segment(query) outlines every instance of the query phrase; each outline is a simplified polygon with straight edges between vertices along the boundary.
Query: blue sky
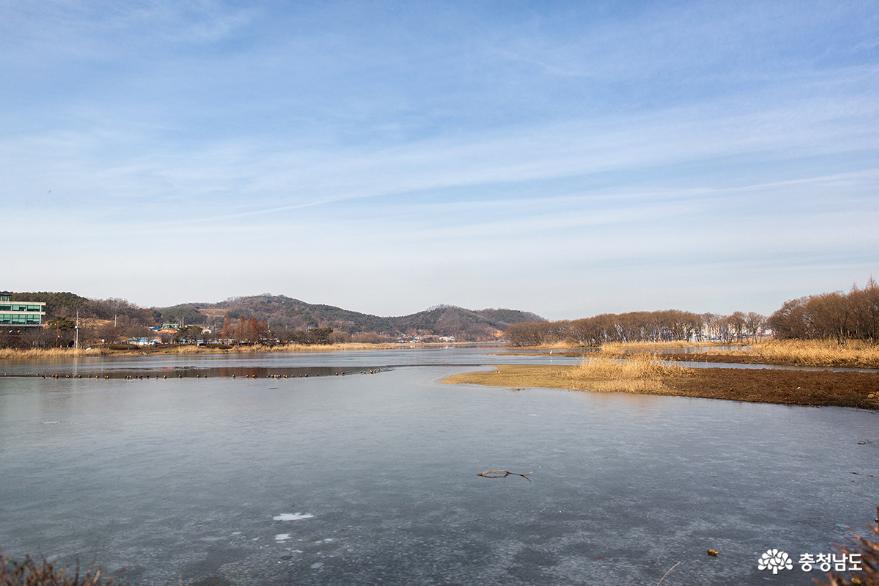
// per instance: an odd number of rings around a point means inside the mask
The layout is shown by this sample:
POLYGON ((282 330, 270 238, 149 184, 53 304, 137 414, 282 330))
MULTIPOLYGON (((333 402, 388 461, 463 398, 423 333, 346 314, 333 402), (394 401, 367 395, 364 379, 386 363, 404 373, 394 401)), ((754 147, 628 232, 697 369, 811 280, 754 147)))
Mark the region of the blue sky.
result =
POLYGON ((404 314, 440 303, 523 308, 553 318, 571 318, 601 312, 675 307, 700 311, 773 310, 786 298, 849 287, 879 273, 879 8, 875 2, 656 2, 340 3, 28 2, 0 0, 0 191, 7 219, 0 228, 0 247, 9 252, 0 287, 15 290, 72 290, 91 297, 121 296, 146 306, 269 292, 381 314, 404 314))

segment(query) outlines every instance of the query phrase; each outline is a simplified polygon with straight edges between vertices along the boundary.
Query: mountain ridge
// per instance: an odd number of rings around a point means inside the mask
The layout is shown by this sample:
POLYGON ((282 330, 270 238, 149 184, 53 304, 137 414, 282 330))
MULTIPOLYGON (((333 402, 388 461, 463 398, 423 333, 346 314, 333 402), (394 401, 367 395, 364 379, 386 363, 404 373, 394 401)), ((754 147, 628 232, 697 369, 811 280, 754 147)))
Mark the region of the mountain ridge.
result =
POLYGON ((352 334, 373 333, 392 336, 403 335, 428 335, 451 336, 462 339, 489 339, 499 337, 510 325, 527 321, 545 321, 542 317, 530 312, 512 309, 490 308, 473 310, 451 305, 439 305, 416 313, 393 316, 381 316, 359 312, 327 304, 314 304, 282 295, 262 295, 237 297, 210 304, 184 304, 160 309, 164 316, 182 311, 187 323, 199 323, 200 319, 193 311, 205 317, 208 324, 227 314, 231 318, 253 318, 268 321, 271 328, 305 329, 319 327, 329 327, 352 334))
POLYGON ((276 331, 285 331, 327 327, 351 334, 373 333, 388 337, 425 335, 452 336, 462 340, 485 340, 497 338, 512 324, 547 320, 536 314, 520 310, 501 308, 469 309, 451 305, 438 305, 415 313, 393 316, 381 316, 360 312, 326 304, 314 304, 284 295, 263 294, 230 298, 217 302, 188 302, 165 307, 140 307, 121 299, 91 299, 68 292, 17 292, 14 297, 22 300, 43 301, 48 303, 48 317, 73 317, 78 310, 80 317, 106 320, 124 316, 133 322, 148 325, 154 323, 173 322, 219 328, 227 316, 232 319, 255 319, 268 322, 269 327, 276 331))

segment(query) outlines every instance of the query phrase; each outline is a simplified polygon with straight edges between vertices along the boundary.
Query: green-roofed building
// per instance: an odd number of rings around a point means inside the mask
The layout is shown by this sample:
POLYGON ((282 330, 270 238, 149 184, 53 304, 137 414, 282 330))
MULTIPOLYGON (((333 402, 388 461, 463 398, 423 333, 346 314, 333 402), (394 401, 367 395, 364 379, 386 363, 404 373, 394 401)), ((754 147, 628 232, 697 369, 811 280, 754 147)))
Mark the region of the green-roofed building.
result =
POLYGON ((0 291, 0 326, 27 327, 41 326, 45 315, 45 302, 12 300, 12 292, 0 291))

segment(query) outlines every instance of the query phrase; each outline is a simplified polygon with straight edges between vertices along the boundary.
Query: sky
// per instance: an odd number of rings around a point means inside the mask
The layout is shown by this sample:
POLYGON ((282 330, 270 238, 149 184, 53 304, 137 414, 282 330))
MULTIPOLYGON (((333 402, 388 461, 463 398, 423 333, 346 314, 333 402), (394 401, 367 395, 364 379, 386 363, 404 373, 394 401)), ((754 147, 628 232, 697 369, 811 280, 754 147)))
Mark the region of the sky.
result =
POLYGON ((0 0, 0 248, 5 252, 0 289, 73 291, 89 297, 123 297, 146 307, 270 292, 380 315, 405 315, 437 304, 524 309, 555 320, 611 312, 673 308, 724 313, 736 310, 771 312, 788 298, 851 287, 879 274, 879 5, 875 2, 292 2, 73 2, 0 0))

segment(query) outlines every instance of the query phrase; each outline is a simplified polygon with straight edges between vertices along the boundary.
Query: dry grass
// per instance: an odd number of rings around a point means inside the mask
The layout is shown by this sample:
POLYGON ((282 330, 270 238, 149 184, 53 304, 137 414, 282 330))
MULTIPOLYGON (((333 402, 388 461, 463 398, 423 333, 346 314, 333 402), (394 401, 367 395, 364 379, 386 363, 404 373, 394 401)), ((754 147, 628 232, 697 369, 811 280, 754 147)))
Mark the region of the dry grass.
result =
POLYGON ((663 381, 671 376, 684 376, 692 373, 692 370, 673 364, 662 363, 655 355, 640 354, 621 360, 600 356, 586 359, 578 366, 571 369, 567 374, 573 388, 593 390, 599 392, 660 393, 669 390, 663 381))
POLYGON ((689 377, 695 370, 661 362, 653 355, 639 355, 626 360, 619 360, 602 356, 586 359, 579 366, 507 365, 497 366, 494 372, 473 372, 454 375, 442 381, 448 383, 475 384, 515 387, 559 387, 574 390, 586 390, 598 392, 613 392, 659 394, 673 394, 674 390, 667 386, 665 380, 671 377, 689 377))
POLYGON ((760 342, 740 351, 707 350, 706 354, 722 354, 745 357, 772 364, 783 364, 813 366, 879 367, 879 345, 858 341, 850 341, 842 346, 831 340, 769 340, 760 342))
POLYGON ((852 407, 866 409, 879 409, 879 374, 875 373, 757 369, 712 368, 688 369, 658 363, 652 356, 634 361, 628 366, 626 362, 603 358, 578 366, 522 365, 500 365, 489 371, 465 372, 448 377, 443 382, 453 384, 474 384, 512 388, 546 387, 573 390, 678 396, 793 405, 852 407))
POLYGON ((613 356, 618 356, 648 352, 667 349, 714 346, 727 346, 736 343, 718 342, 701 342, 679 341, 662 341, 652 342, 644 341, 642 342, 614 342, 602 344, 600 350, 602 354, 613 356))
POLYGON ((524 350, 569 350, 579 348, 579 345, 566 341, 557 341, 555 342, 549 342, 541 344, 524 346, 514 346, 517 348, 524 350))
POLYGON ((73 575, 63 569, 57 569, 50 563, 44 560, 38 564, 28 557, 22 562, 11 561, 0 555, 0 586, 112 586, 112 580, 102 578, 100 571, 80 575, 78 570, 74 570, 73 575))
MULTIPOLYGON (((879 542, 862 536, 855 536, 850 546, 839 548, 844 553, 860 555, 862 571, 852 572, 848 577, 832 572, 828 574, 827 581, 818 581, 823 586, 879 586, 879 542)), ((877 517, 872 532, 879 537, 879 507, 877 507, 877 517)))
POLYGON ((393 343, 339 343, 337 344, 287 344, 270 346, 260 345, 235 346, 230 348, 216 348, 187 345, 162 349, 150 350, 154 352, 162 352, 178 354, 219 353, 248 353, 271 352, 286 352, 290 353, 313 352, 313 353, 358 350, 376 350, 400 348, 401 344, 393 343))
POLYGON ((6 348, 0 348, 0 360, 26 360, 52 358, 70 358, 82 356, 94 356, 107 355, 115 352, 107 349, 84 349, 62 348, 32 348, 28 349, 6 348))

